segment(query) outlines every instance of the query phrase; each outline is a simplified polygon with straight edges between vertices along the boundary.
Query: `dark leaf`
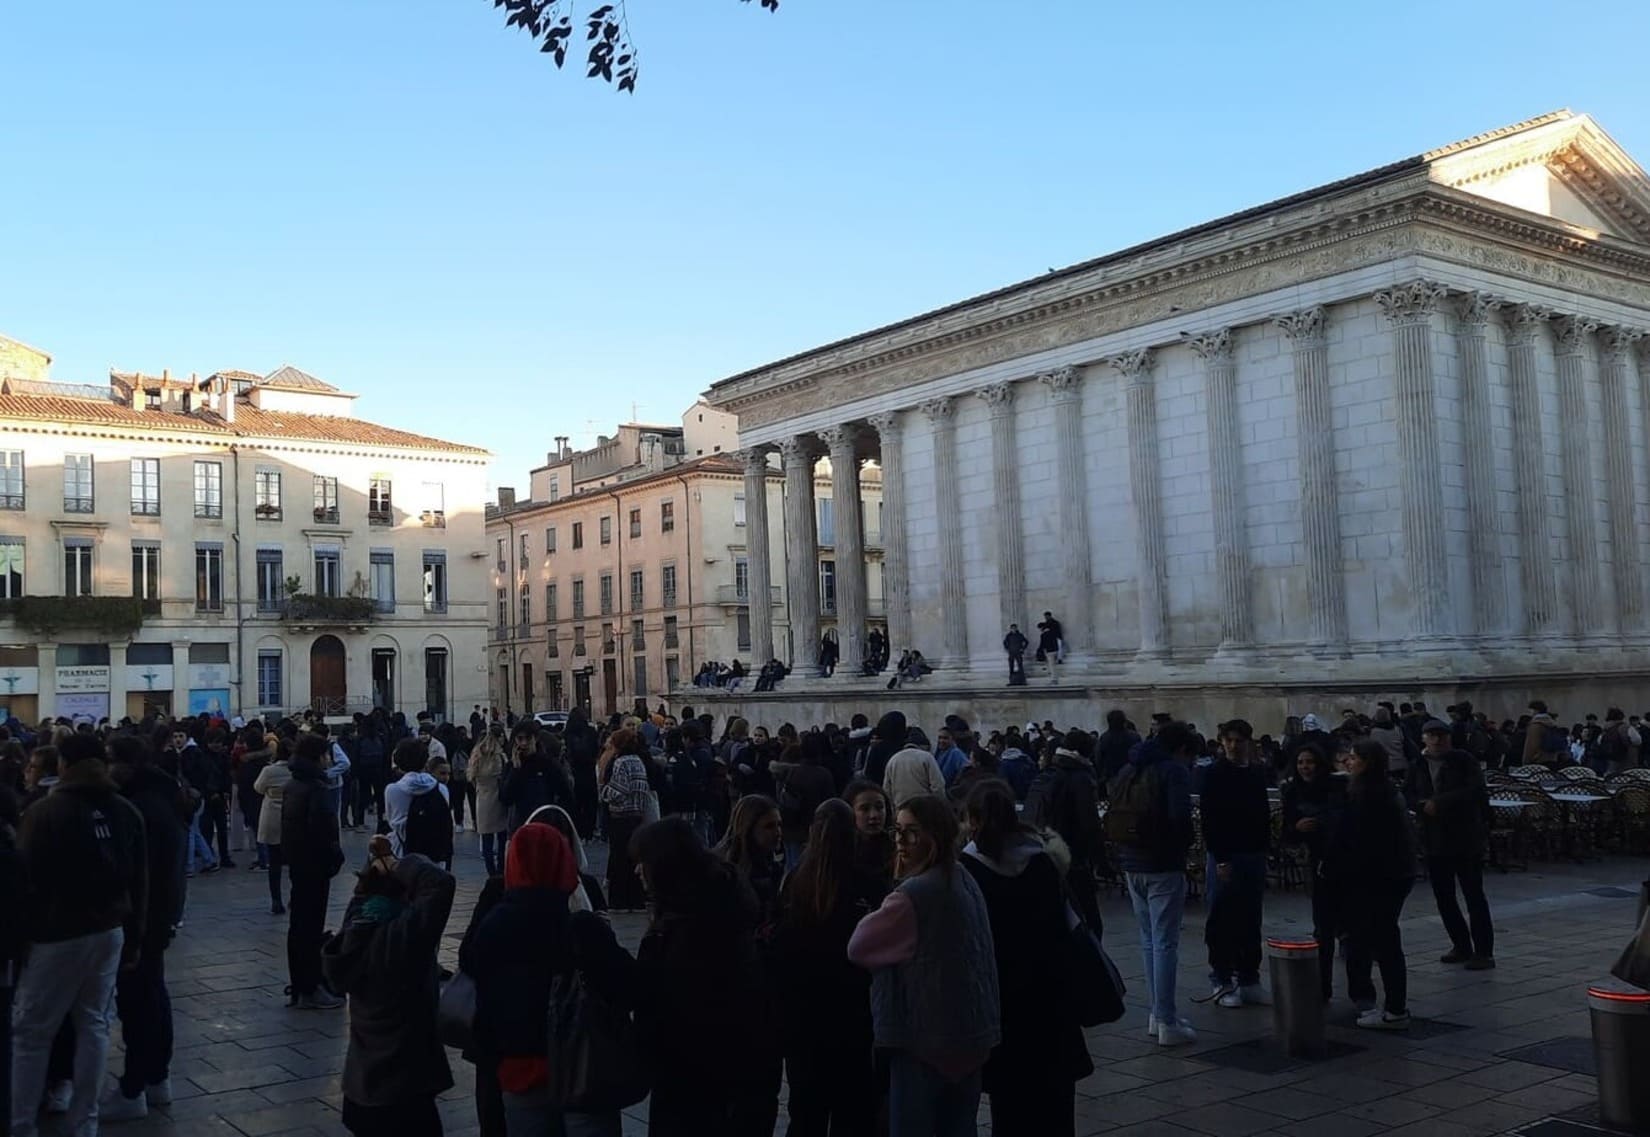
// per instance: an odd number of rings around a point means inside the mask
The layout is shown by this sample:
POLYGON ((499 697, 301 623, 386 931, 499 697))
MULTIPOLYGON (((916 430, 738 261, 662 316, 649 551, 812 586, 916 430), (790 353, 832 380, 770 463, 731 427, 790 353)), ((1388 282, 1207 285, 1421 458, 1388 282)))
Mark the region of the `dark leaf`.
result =
POLYGON ((622 66, 627 64, 632 60, 632 55, 628 53, 618 56, 616 63, 622 66))
POLYGON ((619 27, 616 23, 608 22, 603 26, 603 39, 610 41, 615 41, 619 33, 619 27))
POLYGON ((600 20, 608 16, 614 9, 614 5, 604 5, 591 12, 589 18, 593 20, 600 20))

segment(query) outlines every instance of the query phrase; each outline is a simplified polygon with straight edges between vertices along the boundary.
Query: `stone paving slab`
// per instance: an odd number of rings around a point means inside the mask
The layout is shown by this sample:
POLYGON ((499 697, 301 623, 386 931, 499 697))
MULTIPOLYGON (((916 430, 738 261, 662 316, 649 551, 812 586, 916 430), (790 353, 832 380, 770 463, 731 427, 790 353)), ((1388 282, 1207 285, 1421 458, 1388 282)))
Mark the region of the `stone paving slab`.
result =
MULTIPOLYGON (((1180 999, 1200 1033, 1196 1045, 1164 1051, 1146 1039, 1141 965, 1132 913, 1115 891, 1105 896, 1106 944, 1130 987, 1127 1020, 1087 1033, 1096 1072, 1078 1084, 1078 1134, 1117 1137, 1356 1137, 1368 1134, 1479 1137, 1513 1132, 1557 1115, 1584 1116, 1597 1102, 1591 1077, 1507 1055, 1544 1042, 1589 1036, 1584 986, 1603 975, 1632 932, 1638 884, 1650 866, 1642 859, 1614 858, 1585 865, 1536 865, 1531 872, 1491 876, 1487 882, 1497 933, 1498 969, 1473 974, 1435 962, 1449 946, 1424 885, 1411 894, 1403 923, 1413 1011, 1435 1025, 1407 1035, 1357 1031, 1343 996, 1330 1006, 1328 1036, 1350 1052, 1321 1062, 1288 1064, 1274 1072, 1224 1065, 1222 1051, 1269 1035, 1270 1011, 1188 1005, 1189 997, 1206 991, 1201 903, 1188 905, 1181 952, 1180 999)), ((345 1012, 305 1012, 285 1008, 284 919, 270 914, 265 876, 239 868, 192 879, 185 923, 167 957, 175 1020, 174 1103, 141 1122, 107 1126, 105 1132, 140 1137, 340 1137, 340 1077, 348 1039, 345 1012)), ((461 833, 455 869, 460 885, 441 959, 450 967, 484 876, 473 837, 461 833)), ((456 1085, 438 1103, 447 1132, 455 1137, 476 1137, 472 1068, 451 1054, 456 1085)), ((1300 891, 1267 895, 1268 932, 1310 931, 1309 899, 1300 891)), ((614 921, 621 941, 633 949, 644 929, 643 916, 620 915, 614 921)), ((329 927, 342 917, 350 878, 334 881, 329 927)), ((644 1105, 626 1114, 625 1134, 646 1134, 644 1105)), ((365 834, 345 834, 352 861, 364 855, 365 834)), ((596 842, 590 850, 599 867, 606 851, 596 842)), ((118 1031, 112 1069, 120 1062, 118 1031)))

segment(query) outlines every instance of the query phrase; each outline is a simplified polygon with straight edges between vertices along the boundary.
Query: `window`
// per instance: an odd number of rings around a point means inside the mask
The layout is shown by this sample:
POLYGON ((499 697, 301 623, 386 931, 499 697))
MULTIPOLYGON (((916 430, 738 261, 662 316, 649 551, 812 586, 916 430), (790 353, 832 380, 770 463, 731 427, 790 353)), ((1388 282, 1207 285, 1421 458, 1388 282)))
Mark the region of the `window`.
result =
POLYGON ((645 594, 644 575, 642 570, 637 569, 630 571, 630 606, 633 611, 640 610, 645 607, 645 594))
POLYGON ((25 508, 25 478, 24 453, 20 450, 0 450, 0 508, 21 510, 25 508))
POLYGON ((611 516, 604 516, 599 519, 599 541, 601 546, 605 547, 611 544, 612 538, 612 520, 611 516))
POLYGON ((738 650, 749 651, 751 647, 751 630, 750 617, 748 609, 741 609, 737 612, 736 625, 736 631, 737 639, 736 646, 738 650))
POLYGON ((376 549, 370 552, 369 564, 371 595, 375 603, 377 611, 389 613, 395 611, 395 577, 394 554, 392 550, 376 549))
POLYGON ((560 484, 558 475, 551 475, 549 481, 549 499, 553 502, 559 500, 560 496, 560 484))
POLYGON ((559 658, 559 646, 556 631, 552 628, 549 632, 548 636, 547 653, 548 658, 559 658))
POLYGON ((834 560, 821 560, 819 570, 819 594, 822 613, 834 613, 836 609, 836 587, 834 567, 834 560))
POLYGON ((132 555, 132 596, 140 600, 157 601, 161 598, 160 571, 161 561, 161 547, 159 542, 133 542, 132 555))
POLYGON ((25 544, 23 538, 9 537, 0 537, 0 597, 9 599, 21 597, 24 593, 25 544))
POLYGON ((583 625, 576 625, 573 630, 574 647, 573 652, 575 656, 583 656, 587 655, 585 628, 583 625))
POLYGON ((647 683, 647 659, 642 656, 638 656, 633 659, 633 683, 631 694, 637 697, 643 697, 648 694, 647 683))
POLYGON ((666 649, 676 649, 679 645, 679 635, 678 616, 666 616, 664 620, 664 645, 666 649))
POLYGON ((280 650, 260 650, 257 659, 257 691, 258 705, 264 707, 279 707, 284 704, 283 691, 283 658, 280 650))
POLYGON ((340 551, 335 548, 319 548, 314 551, 314 592, 317 597, 336 597, 340 595, 341 587, 341 564, 340 551))
POLYGON ((599 610, 601 615, 610 615, 613 611, 613 578, 611 573, 603 572, 599 578, 599 610))
POLYGON ((660 529, 662 533, 669 533, 674 531, 674 501, 665 501, 661 503, 660 529))
POLYGON ((546 621, 553 623, 559 619, 558 612, 558 586, 556 582, 548 582, 545 587, 545 605, 546 609, 545 616, 546 621))
POLYGON ((519 569, 525 573, 529 567, 529 539, 527 534, 524 533, 520 535, 519 548, 519 569))
POLYGON ((545 551, 547 555, 556 553, 557 549, 557 539, 555 526, 546 527, 545 534, 545 551))
MULTIPOLYGON (((426 527, 445 528, 444 484, 437 482, 426 482, 422 484, 423 506, 420 515, 422 525, 426 527)), ((447 658, 443 652, 443 661, 447 658)))
POLYGON ((222 463, 210 461, 197 461, 193 463, 194 513, 195 518, 222 518, 222 463))
POLYGON ((191 664, 227 664, 230 660, 230 644, 226 642, 195 642, 188 645, 187 662, 191 664))
POLYGON ((439 722, 446 721, 448 714, 448 670, 449 658, 446 648, 425 648, 425 671, 426 685, 425 708, 439 722))
POLYGON ((93 596, 93 551, 90 539, 66 538, 64 542, 64 595, 68 597, 93 596))
POLYGON ((531 592, 529 583, 523 581, 519 588, 520 624, 525 628, 529 628, 531 624, 531 592))
POLYGON ((586 606, 585 597, 585 582, 581 579, 575 579, 572 583, 572 618, 576 620, 584 619, 586 606))
POLYGON ((817 543, 822 546, 834 546, 834 503, 832 498, 821 497, 817 501, 817 543))
POLYGON ((381 477, 371 477, 369 484, 368 507, 368 524, 388 525, 393 523, 392 495, 391 478, 381 477))
POLYGON ((94 469, 93 456, 86 454, 69 454, 64 456, 64 513, 94 513, 94 469))
POLYGON ((743 493, 734 495, 733 504, 733 510, 734 526, 739 527, 746 526, 746 499, 743 493))
POLYGON ((678 657, 666 657, 665 665, 666 686, 667 690, 675 689, 680 683, 680 666, 678 657))
POLYGON ((639 539, 642 535, 641 509, 633 509, 629 511, 629 536, 633 539, 639 539))
POLYGON ((255 472, 255 517, 260 520, 280 521, 282 517, 281 472, 274 470, 260 469, 255 472))
POLYGON ((614 637, 614 625, 610 623, 602 623, 601 631, 602 650, 604 654, 613 654, 616 650, 616 645, 614 637))
POLYGON ((505 538, 501 537, 496 540, 496 568, 499 573, 507 571, 508 566, 506 558, 505 538))
POLYGON ((144 393, 144 405, 146 410, 157 410, 161 408, 161 391, 157 388, 147 388, 144 393))
POLYGON ((640 618, 631 620, 631 644, 634 649, 641 649, 645 647, 644 621, 640 618))
POLYGON ((661 603, 664 608, 669 609, 676 607, 676 585, 677 577, 675 564, 666 564, 661 569, 661 603))
POLYGON ((197 544, 195 550, 196 592, 196 610, 202 612, 218 612, 223 610, 223 545, 215 544, 197 544))
POLYGON ((285 598, 285 585, 283 571, 283 551, 279 548, 262 548, 256 549, 256 573, 257 607, 260 612, 272 612, 279 611, 285 598))
POLYGON ((424 611, 434 613, 445 613, 447 609, 447 569, 445 551, 424 551, 422 561, 422 569, 424 604, 424 611))
POLYGON ((132 515, 155 516, 160 515, 160 459, 131 459, 131 511, 132 515))
POLYGON ((735 576, 735 594, 738 601, 742 603, 749 601, 749 566, 748 559, 744 557, 737 557, 734 562, 735 576))
POLYGON ((508 626, 508 591, 503 585, 496 588, 496 621, 499 638, 502 638, 508 626))
POLYGON ((572 525, 572 548, 575 550, 582 549, 584 544, 583 535, 583 522, 574 522, 572 525))
POLYGON ((336 524, 339 520, 338 479, 334 477, 315 475, 313 480, 314 492, 314 520, 319 523, 336 524))

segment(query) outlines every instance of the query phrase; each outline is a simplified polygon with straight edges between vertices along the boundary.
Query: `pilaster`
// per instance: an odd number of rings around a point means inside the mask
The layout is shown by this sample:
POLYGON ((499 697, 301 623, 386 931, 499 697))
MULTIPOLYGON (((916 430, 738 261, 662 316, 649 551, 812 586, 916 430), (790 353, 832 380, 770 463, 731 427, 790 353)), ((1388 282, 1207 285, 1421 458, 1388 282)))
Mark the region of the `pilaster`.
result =
POLYGON ((800 677, 816 674, 820 636, 818 575, 819 571, 813 471, 817 455, 813 441, 806 436, 800 435, 779 442, 785 474, 784 506, 787 558, 787 592, 789 621, 792 631, 791 666, 800 677))
POLYGON ((1637 530, 1637 506, 1630 436, 1627 392, 1632 381, 1633 353, 1644 333, 1636 329, 1614 327, 1606 329, 1602 337, 1601 374, 1603 425, 1609 512, 1612 575, 1619 629, 1624 632, 1641 632, 1645 626, 1645 597, 1637 530))
POLYGON ((887 412, 871 416, 869 422, 879 437, 882 486, 883 591, 892 661, 897 660, 900 652, 911 646, 911 624, 908 557, 906 545, 906 513, 904 471, 903 436, 899 412, 887 412))
POLYGON ((1537 378, 1536 341, 1541 327, 1550 317, 1548 310, 1520 303, 1507 308, 1506 316, 1513 444, 1518 502, 1522 604, 1522 630, 1530 636, 1548 636, 1553 632, 1556 615, 1556 593, 1550 549, 1552 545, 1545 498, 1542 418, 1537 378))
POLYGON ((1082 372, 1076 367, 1064 367, 1038 377, 1048 387, 1054 411, 1057 473, 1056 511, 1059 523, 1064 609, 1059 615, 1066 639, 1068 665, 1079 664, 1091 657, 1093 640, 1089 508, 1082 428, 1082 372))
POLYGON ((1127 413, 1131 495, 1133 503, 1140 638, 1137 662, 1161 662, 1168 655, 1167 576, 1164 545, 1155 390, 1152 381, 1153 358, 1150 349, 1137 349, 1106 361, 1124 378, 1127 413))
POLYGON ((1580 636, 1593 636, 1606 631, 1598 566, 1586 386, 1586 359, 1591 335, 1599 325, 1573 315, 1555 320, 1557 378, 1559 387, 1562 460, 1566 507, 1566 535, 1573 580, 1575 631, 1580 636))
POLYGON ((944 654, 940 666, 955 668, 965 667, 968 661, 968 625, 960 518, 955 431, 955 401, 948 396, 923 402, 921 409, 929 419, 933 435, 935 510, 940 558, 940 604, 943 615, 944 654))
POLYGON ((1246 501, 1238 409, 1237 370, 1230 328, 1207 333, 1182 335, 1185 343, 1204 363, 1206 397, 1206 421, 1209 443, 1212 518, 1215 544, 1215 565, 1220 609, 1221 641, 1214 656, 1217 660, 1243 662, 1253 655, 1253 634, 1249 582, 1250 572, 1246 522, 1246 501))
POLYGON ((1481 636, 1504 629, 1506 618, 1503 565, 1495 502, 1497 490, 1494 463, 1494 432, 1487 350, 1487 325, 1502 301, 1484 292, 1469 292, 1455 300, 1457 354, 1460 361, 1460 374, 1470 567, 1473 592, 1471 631, 1481 636))
POLYGON ((999 627, 1005 635, 1011 622, 1026 627, 1025 576, 1022 521, 1018 472, 1019 448, 1015 430, 1014 385, 1005 381, 974 391, 989 407, 992 439, 993 481, 996 541, 981 551, 995 555, 999 603, 999 627))
POLYGON ((863 667, 867 609, 867 590, 858 448, 860 429, 852 424, 824 429, 818 435, 828 445, 832 471, 837 601, 837 630, 840 653, 836 675, 849 680, 860 678, 863 667))
POLYGON ((774 656, 771 592, 771 576, 767 481, 768 471, 768 451, 764 446, 742 451, 744 463, 746 535, 751 643, 751 670, 754 674, 774 656))

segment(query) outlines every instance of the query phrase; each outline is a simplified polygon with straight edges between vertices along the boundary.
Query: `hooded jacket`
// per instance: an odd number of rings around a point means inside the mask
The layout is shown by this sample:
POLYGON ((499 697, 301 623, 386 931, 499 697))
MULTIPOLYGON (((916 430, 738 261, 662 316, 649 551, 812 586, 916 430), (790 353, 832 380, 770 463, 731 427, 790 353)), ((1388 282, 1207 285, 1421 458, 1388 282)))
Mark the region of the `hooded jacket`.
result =
POLYGON ((403 845, 408 814, 413 798, 427 793, 438 792, 446 799, 446 789, 431 775, 422 771, 406 773, 397 781, 386 787, 384 791, 385 812, 393 845, 399 857, 403 845))
POLYGON ((293 873, 322 875, 329 878, 337 873, 344 861, 339 838, 337 808, 332 804, 324 773, 316 762, 296 757, 290 764, 291 780, 285 788, 281 808, 281 847, 284 860, 293 873))
POLYGON ((1091 863, 1101 854, 1103 841, 1098 812, 1100 793, 1092 762, 1075 751, 1059 747, 1049 766, 1039 773, 1026 794, 1025 821, 1032 826, 1051 829, 1058 834, 1068 847, 1074 859, 1081 863, 1091 863))
POLYGON ((354 895, 345 914, 343 930, 323 948, 322 967, 328 987, 349 997, 349 1042, 342 1083, 344 1097, 355 1104, 372 1107, 398 1105, 439 1094, 454 1085, 450 1068, 437 1031, 438 969, 436 954, 452 907, 455 879, 425 858, 415 855, 401 859, 393 872, 402 890, 400 900, 354 895))
POLYGON ((908 746, 889 758, 883 780, 883 787, 895 810, 911 798, 925 794, 943 796, 945 792, 945 779, 935 759, 927 750, 917 746, 908 746))
POLYGON ((257 841, 265 845, 280 845, 282 838, 282 800, 286 787, 291 780, 290 763, 284 760, 276 760, 269 763, 258 773, 254 782, 254 791, 263 797, 257 828, 257 841))
POLYGON ((883 783, 887 766, 892 756, 904 748, 907 731, 907 723, 904 714, 898 711, 890 711, 883 715, 876 726, 873 738, 867 750, 863 778, 879 784, 883 783))

